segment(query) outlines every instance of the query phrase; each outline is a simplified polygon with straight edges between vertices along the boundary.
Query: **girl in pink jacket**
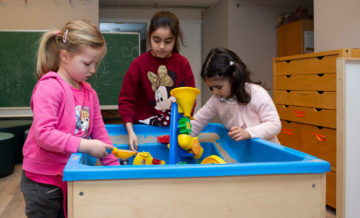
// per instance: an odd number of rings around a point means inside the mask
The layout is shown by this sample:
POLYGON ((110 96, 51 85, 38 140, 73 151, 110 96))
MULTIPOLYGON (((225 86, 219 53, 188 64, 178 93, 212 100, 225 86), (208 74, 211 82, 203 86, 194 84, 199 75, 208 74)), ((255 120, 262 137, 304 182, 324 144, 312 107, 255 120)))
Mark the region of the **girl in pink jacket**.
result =
POLYGON ((94 74, 98 65, 106 53, 106 45, 103 37, 95 26, 84 20, 75 20, 68 23, 58 31, 49 31, 42 36, 38 51, 37 74, 39 79, 32 93, 31 106, 33 113, 33 122, 23 148, 23 168, 24 172, 21 179, 21 189, 24 195, 26 206, 25 212, 28 217, 66 217, 66 182, 62 181, 63 170, 72 152, 85 152, 99 159, 103 165, 119 165, 118 159, 112 154, 108 155, 107 148, 112 150, 113 146, 102 119, 98 98, 96 93, 86 81, 94 74))
POLYGON ((275 106, 267 91, 259 85, 259 82, 255 82, 250 79, 250 74, 246 66, 234 52, 228 49, 222 48, 214 48, 209 52, 205 61, 202 66, 201 76, 213 94, 203 107, 197 112, 192 123, 192 131, 190 135, 194 136, 198 135, 211 119, 218 115, 225 127, 229 130, 228 135, 236 141, 253 138, 262 138, 279 144, 277 136, 281 129, 281 123, 275 106))

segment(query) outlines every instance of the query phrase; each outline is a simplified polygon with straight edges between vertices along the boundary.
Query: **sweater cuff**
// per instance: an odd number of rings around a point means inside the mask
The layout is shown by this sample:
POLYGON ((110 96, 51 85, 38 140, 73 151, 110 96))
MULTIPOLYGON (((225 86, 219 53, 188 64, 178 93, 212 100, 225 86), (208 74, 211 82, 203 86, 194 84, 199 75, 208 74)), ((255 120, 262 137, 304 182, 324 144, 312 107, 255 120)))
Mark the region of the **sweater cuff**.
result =
POLYGON ((250 135, 250 139, 254 138, 258 138, 258 136, 256 136, 256 135, 252 130, 251 128, 247 128, 245 129, 250 135))
POLYGON ((124 124, 127 124, 125 123, 129 122, 133 123, 133 118, 130 116, 125 116, 121 117, 121 118, 124 124))
POLYGON ((120 165, 118 158, 115 157, 114 154, 110 154, 108 155, 104 158, 100 159, 101 164, 105 166, 111 166, 120 165))
POLYGON ((82 137, 71 136, 73 135, 71 135, 68 140, 65 146, 65 152, 68 153, 74 153, 78 152, 78 148, 80 144, 81 138, 82 137))

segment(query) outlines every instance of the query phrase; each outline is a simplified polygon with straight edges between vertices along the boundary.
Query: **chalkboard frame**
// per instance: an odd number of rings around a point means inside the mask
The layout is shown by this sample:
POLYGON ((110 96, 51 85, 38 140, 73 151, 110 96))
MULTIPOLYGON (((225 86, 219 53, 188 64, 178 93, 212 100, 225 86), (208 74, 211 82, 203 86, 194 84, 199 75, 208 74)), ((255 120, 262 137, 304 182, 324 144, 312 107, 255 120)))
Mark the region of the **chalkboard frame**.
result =
MULTIPOLYGON (((7 117, 32 117, 32 113, 29 106, 6 106, 0 105, 0 118, 7 117)), ((111 53, 112 47, 111 49, 112 44, 108 42, 107 36, 111 35, 114 36, 119 35, 117 36, 123 35, 121 36, 128 35, 135 35, 137 44, 136 55, 134 58, 140 54, 140 33, 120 32, 103 32, 104 37, 107 41, 107 51, 108 49, 107 55, 111 53)), ((0 34, 5 32, 22 33, 26 34, 27 33, 39 33, 39 37, 46 31, 42 30, 36 30, 32 31, 26 30, 0 30, 0 34)), ((115 103, 107 104, 109 103, 103 104, 101 102, 101 94, 97 90, 99 97, 102 110, 112 110, 117 109, 117 102, 113 101, 115 103)), ((36 69, 36 52, 38 45, 38 41, 32 47, 34 53, 31 60, 33 69, 34 75, 33 74, 35 81, 34 86, 36 82, 36 77, 35 73, 36 69)), ((127 62, 127 66, 123 66, 121 74, 122 78, 119 81, 119 86, 117 91, 119 91, 122 83, 122 79, 126 71, 132 60, 127 62)), ((103 64, 109 56, 105 56, 104 59, 100 65, 97 73, 102 70, 104 70, 103 64)), ((96 90, 97 86, 93 84, 93 88, 96 90)), ((114 96, 117 98, 118 93, 114 93, 114 96)), ((92 76, 95 77, 97 76, 92 76)), ((31 89, 30 94, 31 94, 31 89)))

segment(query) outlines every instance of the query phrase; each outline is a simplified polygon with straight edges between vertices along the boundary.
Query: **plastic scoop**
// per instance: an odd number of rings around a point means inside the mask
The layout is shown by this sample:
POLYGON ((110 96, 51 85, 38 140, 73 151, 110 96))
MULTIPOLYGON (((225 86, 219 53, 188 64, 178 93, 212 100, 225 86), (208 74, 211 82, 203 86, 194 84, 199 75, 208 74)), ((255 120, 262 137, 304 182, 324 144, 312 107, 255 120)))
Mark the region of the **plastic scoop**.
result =
POLYGON ((115 147, 114 147, 111 153, 113 153, 117 158, 122 159, 127 159, 131 157, 137 153, 137 151, 126 150, 124 149, 119 149, 115 147))

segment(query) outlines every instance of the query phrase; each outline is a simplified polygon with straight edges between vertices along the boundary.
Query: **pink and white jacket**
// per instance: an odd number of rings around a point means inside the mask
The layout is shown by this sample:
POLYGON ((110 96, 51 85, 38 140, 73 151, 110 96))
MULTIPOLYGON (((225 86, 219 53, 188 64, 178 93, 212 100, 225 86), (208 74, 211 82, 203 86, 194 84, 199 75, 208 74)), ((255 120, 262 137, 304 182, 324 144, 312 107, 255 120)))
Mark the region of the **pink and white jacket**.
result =
POLYGON ((192 131, 190 135, 194 136, 198 135, 211 119, 218 115, 223 125, 228 129, 232 128, 234 126, 242 128, 248 131, 252 138, 261 138, 280 144, 276 136, 281 131, 281 124, 279 116, 271 97, 265 89, 258 85, 254 84, 246 84, 246 90, 251 94, 251 101, 246 105, 242 105, 236 101, 226 102, 222 102, 213 94, 206 103, 194 116, 195 120, 191 121, 192 127, 192 131))
MULTIPOLYGON (((55 72, 47 72, 37 83, 33 91, 31 101, 31 106, 33 113, 33 122, 23 148, 23 170, 30 172, 45 175, 63 175, 63 169, 72 153, 77 152, 81 139, 75 136, 76 120, 75 107, 75 103, 72 91, 69 85, 55 72)), ((100 140, 108 144, 112 144, 111 140, 105 128, 102 118, 98 98, 95 90, 91 88, 90 84, 84 82, 80 84, 89 97, 90 115, 90 128, 88 134, 91 138, 100 140)), ((112 154, 111 154, 100 160, 103 165, 119 165, 118 159, 112 154)))

